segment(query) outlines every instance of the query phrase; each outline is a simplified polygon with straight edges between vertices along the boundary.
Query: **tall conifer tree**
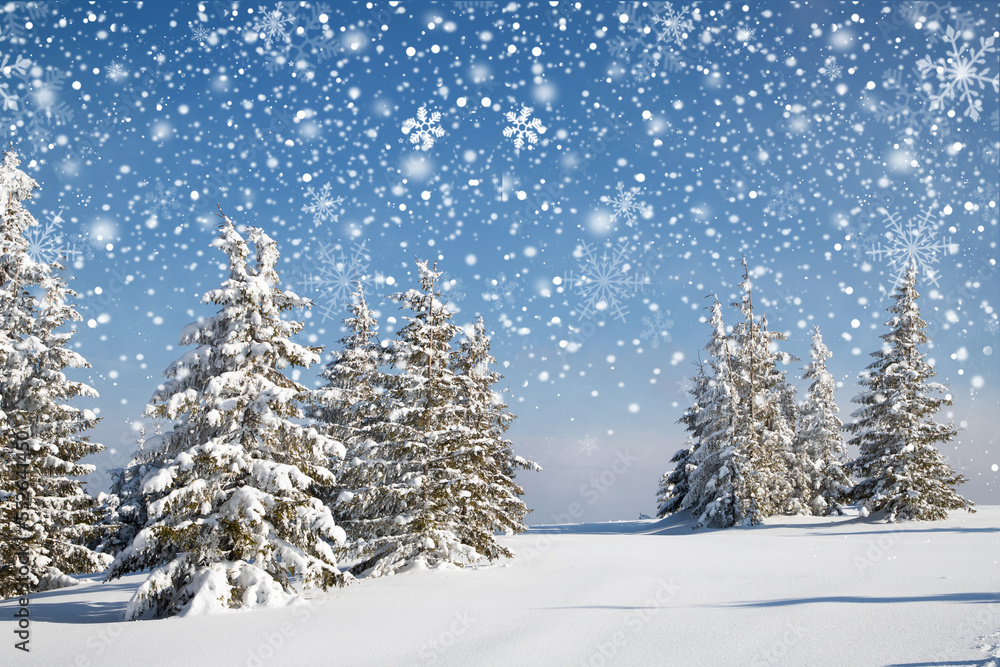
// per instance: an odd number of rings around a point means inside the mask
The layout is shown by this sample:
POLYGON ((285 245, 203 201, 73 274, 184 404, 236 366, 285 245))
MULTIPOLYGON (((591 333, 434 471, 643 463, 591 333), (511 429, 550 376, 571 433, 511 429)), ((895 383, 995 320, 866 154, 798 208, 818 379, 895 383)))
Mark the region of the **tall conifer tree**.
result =
POLYGON ((206 292, 201 301, 219 306, 218 315, 190 324, 182 331, 180 343, 195 347, 167 368, 168 381, 156 391, 146 415, 175 421, 172 430, 147 441, 145 451, 154 469, 145 475, 140 489, 146 504, 147 523, 113 562, 108 579, 149 568, 151 572, 127 605, 126 619, 205 613, 217 609, 281 605, 295 597, 295 583, 323 588, 346 583, 336 565, 334 547, 346 537, 321 499, 335 481, 327 465, 331 457, 344 454, 342 444, 297 421, 304 417, 299 405, 310 397, 307 390, 281 373, 281 368, 311 366, 319 361, 318 350, 290 341, 303 324, 282 319, 282 311, 311 306, 309 301, 277 288, 277 244, 259 229, 248 230, 256 251, 254 266, 248 265, 249 247, 230 219, 221 215, 220 236, 211 244, 229 257, 229 277, 220 288, 206 292))
POLYGON ((67 288, 60 275, 62 266, 32 261, 24 232, 38 223, 24 205, 39 185, 19 168, 19 159, 12 151, 4 153, 0 167, 0 534, 0 598, 76 584, 68 574, 97 572, 107 566, 106 558, 83 545, 94 538, 95 500, 83 491, 81 478, 92 472, 94 466, 80 463, 81 458, 103 451, 103 445, 90 442, 84 432, 94 427, 98 420, 93 412, 73 406, 66 402, 78 397, 97 398, 97 392, 84 383, 69 380, 64 371, 68 368, 89 368, 86 359, 66 347, 74 334, 72 323, 82 319, 70 302, 78 294, 67 288))
POLYGON ((858 382, 866 390, 852 401, 860 406, 852 415, 856 420, 845 428, 855 436, 848 443, 860 447, 859 457, 847 464, 847 471, 859 480, 851 492, 852 500, 862 502, 868 512, 884 512, 889 520, 934 520, 947 518, 948 510, 965 509, 972 511, 972 503, 957 494, 955 488, 966 480, 948 466, 937 447, 951 441, 957 433, 955 425, 936 423, 933 418, 942 406, 952 405, 945 386, 929 381, 936 374, 919 348, 928 341, 917 303, 917 265, 912 262, 893 294, 894 304, 887 309, 893 316, 884 324, 890 330, 881 336, 884 345, 871 355, 874 359, 858 382))

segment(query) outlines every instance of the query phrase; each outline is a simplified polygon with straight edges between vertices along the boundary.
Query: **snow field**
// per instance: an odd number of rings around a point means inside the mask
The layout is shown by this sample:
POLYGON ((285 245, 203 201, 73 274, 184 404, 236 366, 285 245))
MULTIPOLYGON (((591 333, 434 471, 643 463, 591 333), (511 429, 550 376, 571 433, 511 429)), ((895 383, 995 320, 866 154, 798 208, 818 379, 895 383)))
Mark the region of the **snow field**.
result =
MULTIPOLYGON (((120 622, 128 599, 145 577, 134 574, 104 585, 97 575, 82 578, 81 586, 32 596, 32 652, 17 664, 86 666, 165 665, 567 665, 845 665, 988 664, 991 636, 1000 629, 1000 507, 986 506, 971 515, 953 511, 947 521, 889 524, 857 518, 773 517, 757 528, 692 531, 690 519, 540 526, 523 535, 503 538, 501 543, 519 553, 516 559, 489 567, 408 572, 309 596, 312 601, 284 608, 129 623, 120 622)), ((5 600, 0 613, 7 620, 13 607, 5 600)))

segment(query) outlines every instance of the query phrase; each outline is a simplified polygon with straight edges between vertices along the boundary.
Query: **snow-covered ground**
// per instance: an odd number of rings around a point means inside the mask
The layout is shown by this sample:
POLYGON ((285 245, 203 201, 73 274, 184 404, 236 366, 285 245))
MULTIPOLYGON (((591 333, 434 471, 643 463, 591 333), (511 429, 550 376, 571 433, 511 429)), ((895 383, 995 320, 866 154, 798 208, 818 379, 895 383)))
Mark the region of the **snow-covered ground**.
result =
MULTIPOLYGON (((758 528, 692 532, 687 519, 545 526, 504 541, 520 555, 514 561, 477 569, 409 572, 315 596, 311 603, 280 609, 144 622, 120 623, 125 604, 142 579, 139 574, 106 584, 91 576, 76 587, 34 596, 31 600, 31 654, 16 652, 8 629, 0 663, 55 666, 182 665, 662 665, 1000 665, 1000 506, 987 506, 972 515, 956 511, 948 521, 894 525, 851 517, 833 519, 777 516, 758 528)), ((0 617, 9 629, 14 607, 9 600, 0 605, 0 617)))

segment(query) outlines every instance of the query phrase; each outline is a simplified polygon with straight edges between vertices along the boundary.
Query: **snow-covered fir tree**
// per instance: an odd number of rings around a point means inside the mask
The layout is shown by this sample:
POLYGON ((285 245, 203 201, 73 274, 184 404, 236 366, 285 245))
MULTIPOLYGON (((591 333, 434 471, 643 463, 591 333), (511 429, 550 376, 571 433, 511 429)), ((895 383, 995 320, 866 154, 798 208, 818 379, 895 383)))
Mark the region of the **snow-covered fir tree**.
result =
POLYGON ((946 463, 937 447, 951 441, 957 433, 955 425, 936 423, 933 418, 942 406, 952 405, 945 386, 929 381, 935 374, 919 347, 928 341, 917 303, 917 266, 913 261, 893 293, 894 304, 887 309, 893 316, 884 324, 890 330, 881 336, 884 345, 871 355, 874 359, 858 382, 865 390, 851 401, 860 406, 851 416, 857 420, 845 428, 855 436, 848 443, 860 447, 860 456, 845 467, 858 481, 850 494, 853 500, 862 502, 868 512, 882 512, 890 521, 946 519, 948 510, 965 509, 972 511, 972 503, 957 494, 955 488, 966 480, 946 463))
POLYGON ((521 498, 524 492, 514 479, 517 469, 538 471, 541 467, 514 454, 511 441, 504 436, 515 417, 509 412, 501 394, 495 388, 503 376, 490 367, 497 361, 490 353, 490 339, 480 316, 453 357, 452 366, 459 383, 458 405, 462 410, 464 430, 459 452, 455 454, 467 472, 459 483, 460 540, 490 560, 514 555, 496 541, 494 533, 515 534, 526 530, 523 520, 529 510, 521 498))
POLYGON ((795 492, 815 515, 843 514, 842 504, 851 488, 851 483, 843 468, 846 448, 842 435, 842 423, 838 416, 839 410, 835 398, 835 381, 826 368, 826 362, 832 355, 823 342, 819 328, 815 326, 810 351, 811 362, 806 365, 803 380, 810 383, 805 397, 798 407, 794 453, 799 460, 807 463, 808 479, 803 488, 801 480, 795 492))
POLYGON ((360 560, 352 571, 373 576, 389 575, 407 566, 420 567, 470 563, 481 556, 472 545, 463 542, 462 509, 470 492, 461 485, 475 473, 468 450, 465 413, 458 400, 464 387, 452 368, 452 342, 459 332, 439 288, 440 272, 423 262, 418 262, 421 288, 391 295, 391 299, 411 314, 402 318, 407 321, 390 348, 390 365, 395 372, 384 376, 386 387, 379 409, 372 412, 365 428, 365 451, 358 451, 365 470, 356 477, 366 484, 344 491, 341 498, 352 540, 352 556, 360 560))
POLYGON ((753 520, 760 515, 754 498, 747 490, 747 479, 750 472, 748 458, 734 434, 739 410, 731 367, 732 360, 731 345, 723 320, 721 303, 716 298, 711 307, 710 325, 712 329, 712 336, 705 348, 709 356, 708 361, 712 374, 698 419, 702 437, 700 446, 691 458, 694 469, 689 476, 690 489, 681 504, 682 508, 690 510, 696 521, 695 529, 702 526, 725 528, 753 520))
POLYGON ((346 449, 346 455, 331 463, 337 479, 331 505, 336 519, 350 533, 353 519, 348 508, 336 502, 342 490, 367 487, 368 457, 371 443, 366 431, 367 426, 383 418, 384 395, 386 380, 380 368, 386 357, 378 338, 378 323, 366 301, 362 285, 359 281, 350 305, 351 316, 343 321, 349 333, 339 341, 341 348, 333 351, 331 360, 320 375, 327 382, 313 393, 312 403, 305 411, 327 435, 343 443, 346 449))
MULTIPOLYGON (((145 448, 146 436, 146 426, 141 425, 136 450, 126 465, 109 470, 111 485, 109 493, 98 494, 98 501, 101 507, 101 519, 102 535, 99 543, 101 551, 108 554, 116 555, 129 545, 140 530, 145 526, 147 519, 145 499, 142 493, 142 483, 146 474, 152 470, 152 460, 145 448)), ((157 423, 154 435, 158 437, 162 435, 161 425, 157 423)))
POLYGON ((740 285, 743 294, 740 300, 732 305, 739 309, 744 318, 733 328, 734 352, 731 357, 731 370, 738 409, 733 424, 733 445, 746 456, 748 465, 746 488, 753 498, 748 519, 751 524, 757 523, 767 516, 784 510, 790 496, 789 461, 794 439, 793 424, 789 424, 786 418, 788 411, 782 404, 788 401, 783 371, 777 370, 774 343, 785 339, 785 335, 767 330, 766 316, 757 320, 754 312, 752 288, 748 268, 744 258, 744 278, 740 285))
POLYGON ((696 364, 698 372, 691 380, 688 392, 694 397, 694 401, 684 412, 678 422, 684 424, 688 434, 684 447, 676 452, 670 460, 676 467, 662 476, 657 494, 658 509, 656 517, 661 518, 681 510, 683 501, 690 489, 690 475, 696 468, 695 462, 699 458, 695 455, 701 443, 702 427, 699 417, 704 408, 703 401, 711 382, 709 377, 705 372, 705 363, 700 360, 696 364))
POLYGON ((81 459, 105 449, 83 434, 99 421, 93 412, 67 403, 77 397, 96 398, 98 393, 86 384, 68 379, 64 369, 90 367, 83 356, 66 348, 75 332, 71 324, 82 319, 69 301, 78 295, 67 287, 61 277, 62 266, 32 261, 24 233, 38 223, 24 205, 39 185, 22 170, 14 150, 4 153, 0 167, 0 438, 0 588, 2 598, 76 584, 68 574, 97 572, 107 566, 107 559, 83 545, 94 538, 95 500, 84 492, 81 477, 93 472, 94 466, 80 463, 81 459))
POLYGON ((299 587, 342 585, 347 578, 337 568, 334 549, 346 537, 322 499, 335 482, 327 464, 331 457, 344 454, 342 444, 301 423, 301 402, 309 398, 309 391, 280 372, 287 367, 308 367, 319 362, 318 349, 299 345, 290 339, 302 329, 302 323, 283 320, 282 311, 311 306, 309 301, 277 288, 278 245, 260 229, 250 228, 247 236, 256 248, 254 266, 248 265, 249 247, 231 220, 221 215, 220 235, 212 244, 229 258, 229 276, 219 289, 207 291, 201 302, 220 307, 216 315, 188 325, 181 333, 180 344, 194 347, 166 369, 168 380, 155 391, 146 416, 174 421, 171 430, 146 442, 145 451, 154 469, 143 477, 141 489, 147 513, 146 524, 112 564, 108 579, 149 568, 149 575, 126 606, 126 619, 135 619, 203 613, 218 609, 281 605, 293 599, 299 587))

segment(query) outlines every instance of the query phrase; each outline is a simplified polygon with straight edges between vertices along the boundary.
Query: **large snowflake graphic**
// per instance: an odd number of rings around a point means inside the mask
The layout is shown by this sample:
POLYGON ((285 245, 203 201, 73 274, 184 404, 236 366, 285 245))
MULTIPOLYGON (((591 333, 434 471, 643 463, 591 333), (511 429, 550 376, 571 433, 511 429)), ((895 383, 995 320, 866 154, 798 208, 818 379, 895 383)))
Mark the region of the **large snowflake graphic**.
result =
POLYGON ((652 349, 657 349, 661 343, 666 343, 672 340, 670 330, 673 326, 674 322, 670 319, 670 310, 662 312, 658 311, 649 316, 643 316, 642 321, 643 327, 640 335, 640 339, 648 341, 652 349))
POLYGON ((533 109, 522 105, 518 113, 511 111, 506 112, 507 122, 513 124, 503 128, 503 136, 509 138, 513 137, 514 146, 518 149, 524 148, 526 141, 530 150, 538 141, 538 135, 546 132, 540 120, 531 116, 533 109))
POLYGON ((664 2, 662 12, 653 15, 653 24, 660 27, 657 33, 657 42, 663 41, 680 47, 694 28, 693 22, 688 15, 690 10, 686 5, 677 11, 670 2, 664 2))
POLYGON ((65 242, 62 231, 64 221, 60 212, 53 214, 48 214, 45 222, 30 226, 25 232, 25 238, 28 243, 27 251, 30 258, 37 263, 51 264, 63 259, 72 261, 76 259, 80 253, 73 244, 65 242))
POLYGON ((946 101, 957 99, 966 104, 964 115, 974 121, 978 119, 983 108, 980 93, 989 84, 995 92, 1000 93, 1000 75, 988 76, 989 68, 977 69, 986 64, 985 54, 996 52, 993 35, 980 39, 980 47, 978 51, 963 42, 959 47, 960 33, 950 26, 945 31, 944 40, 951 47, 947 57, 933 60, 928 56, 918 61, 917 66, 923 79, 935 74, 939 84, 937 92, 930 92, 931 110, 944 109, 947 105, 946 101))
POLYGON ((260 15, 251 28, 264 42, 269 50, 277 39, 287 44, 291 42, 289 31, 291 24, 295 22, 295 17, 285 11, 284 3, 278 2, 273 10, 268 10, 263 7, 257 7, 260 15))
POLYGON ((644 203, 636 200, 641 191, 639 187, 633 187, 625 191, 623 182, 617 182, 617 196, 605 196, 601 198, 612 205, 613 209, 610 222, 615 223, 622 219, 628 227, 634 226, 639 215, 643 215, 647 209, 644 203))
POLYGON ((179 207, 175 188, 166 186, 157 180, 153 191, 147 192, 144 200, 148 207, 149 212, 156 217, 160 217, 168 214, 179 207))
POLYGON ((330 221, 339 223, 340 206, 344 201, 343 197, 332 197, 332 186, 328 183, 322 186, 318 192, 311 187, 307 188, 306 194, 311 201, 302 207, 302 211, 313 215, 313 222, 315 227, 319 227, 322 223, 330 221))
POLYGON ((346 304, 350 302, 351 295, 359 281, 365 284, 369 283, 368 266, 370 258, 364 243, 354 245, 346 254, 339 244, 331 245, 320 242, 313 269, 306 272, 301 284, 308 290, 318 294, 324 301, 318 308, 323 320, 342 318, 346 304))
POLYGON ((952 244, 949 239, 938 238, 937 223, 932 209, 925 209, 917 220, 903 222, 899 213, 886 213, 885 221, 887 228, 885 234, 886 244, 880 242, 867 253, 878 262, 885 258, 893 270, 893 277, 897 285, 904 277, 910 263, 916 263, 919 272, 927 284, 939 286, 938 280, 940 276, 934 266, 939 263, 943 254, 952 250, 952 244))
POLYGON ((790 183, 786 183, 780 188, 776 186, 771 188, 772 200, 765 209, 765 211, 777 216, 779 220, 784 220, 787 218, 791 218, 797 214, 800 201, 798 196, 794 191, 794 185, 790 183))
POLYGON ((298 18, 292 17, 289 20, 298 22, 298 26, 279 49, 272 49, 265 64, 266 69, 273 74, 284 69, 290 65, 293 70, 293 76, 309 79, 315 78, 318 64, 331 57, 337 52, 346 51, 347 47, 340 44, 329 21, 324 15, 330 12, 330 8, 322 4, 312 4, 307 15, 298 18))
POLYGON ((588 434, 578 441, 580 451, 586 453, 588 456, 598 449, 598 445, 596 439, 592 437, 588 434))
POLYGON ((482 294, 482 298, 490 304, 491 308, 508 308, 517 304, 523 292, 523 285, 518 277, 509 277, 502 271, 485 280, 485 289, 482 294))
POLYGON ((424 105, 417 109, 416 118, 407 118, 402 125, 402 131, 404 135, 408 135, 410 143, 419 145, 420 150, 428 150, 434 146, 435 138, 444 137, 445 131, 439 124, 443 114, 436 111, 429 113, 424 105))
POLYGON ((580 320, 607 313, 624 322, 628 310, 626 301, 633 296, 649 282, 649 277, 640 272, 633 264, 630 247, 623 243, 613 246, 605 247, 602 251, 585 242, 573 252, 578 264, 578 272, 574 272, 566 276, 565 280, 581 300, 578 310, 578 315, 580 320))

